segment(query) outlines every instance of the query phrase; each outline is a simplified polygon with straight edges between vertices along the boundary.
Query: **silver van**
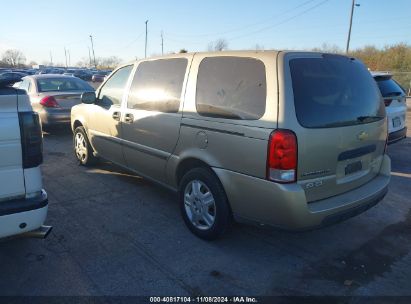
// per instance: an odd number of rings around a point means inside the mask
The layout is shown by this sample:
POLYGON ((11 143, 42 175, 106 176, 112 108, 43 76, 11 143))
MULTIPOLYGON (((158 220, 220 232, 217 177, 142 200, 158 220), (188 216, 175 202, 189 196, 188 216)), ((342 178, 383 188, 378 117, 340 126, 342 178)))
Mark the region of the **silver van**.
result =
POLYGON ((242 51, 226 52, 181 54, 143 60, 120 66, 105 80, 97 91, 82 94, 82 104, 72 108, 71 119, 75 155, 81 165, 89 165, 101 157, 178 192, 183 219, 193 233, 204 239, 215 239, 226 229, 232 219, 269 225, 292 230, 311 229, 340 221, 364 211, 377 203, 385 196, 390 179, 390 158, 386 155, 387 121, 383 100, 376 84, 365 66, 356 59, 338 55, 308 52, 282 51, 242 51))

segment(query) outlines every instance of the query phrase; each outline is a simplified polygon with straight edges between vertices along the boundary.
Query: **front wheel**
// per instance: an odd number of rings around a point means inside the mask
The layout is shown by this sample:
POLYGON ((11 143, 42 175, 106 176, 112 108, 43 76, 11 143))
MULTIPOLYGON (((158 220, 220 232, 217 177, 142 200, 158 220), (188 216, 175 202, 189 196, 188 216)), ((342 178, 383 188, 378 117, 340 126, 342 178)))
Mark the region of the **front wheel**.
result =
POLYGON ((85 131, 84 127, 80 126, 75 129, 73 137, 73 146, 76 158, 78 161, 79 165, 87 166, 91 165, 95 163, 97 159, 96 158, 93 154, 93 150, 90 144, 85 131))
POLYGON ((179 189, 180 207, 183 218, 188 228, 197 236, 203 239, 212 240, 217 238, 222 235, 229 225, 231 221, 231 214, 227 198, 224 190, 219 180, 211 170, 206 168, 195 168, 186 173, 182 178, 179 189))

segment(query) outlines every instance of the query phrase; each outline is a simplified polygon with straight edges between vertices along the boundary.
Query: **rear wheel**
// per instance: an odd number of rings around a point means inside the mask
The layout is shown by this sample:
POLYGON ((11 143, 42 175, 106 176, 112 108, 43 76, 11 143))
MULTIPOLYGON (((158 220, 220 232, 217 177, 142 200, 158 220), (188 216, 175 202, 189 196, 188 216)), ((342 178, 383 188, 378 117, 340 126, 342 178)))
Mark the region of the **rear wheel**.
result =
POLYGON ((85 131, 84 127, 80 126, 75 129, 73 137, 73 146, 76 158, 77 158, 79 165, 88 166, 96 163, 97 158, 93 155, 93 150, 90 144, 85 131))
POLYGON ((204 168, 196 168, 187 172, 182 178, 179 189, 180 207, 183 218, 188 228, 197 236, 203 239, 210 240, 215 239, 222 235, 229 225, 231 220, 231 214, 226 195, 223 188, 218 179, 210 169, 204 168))

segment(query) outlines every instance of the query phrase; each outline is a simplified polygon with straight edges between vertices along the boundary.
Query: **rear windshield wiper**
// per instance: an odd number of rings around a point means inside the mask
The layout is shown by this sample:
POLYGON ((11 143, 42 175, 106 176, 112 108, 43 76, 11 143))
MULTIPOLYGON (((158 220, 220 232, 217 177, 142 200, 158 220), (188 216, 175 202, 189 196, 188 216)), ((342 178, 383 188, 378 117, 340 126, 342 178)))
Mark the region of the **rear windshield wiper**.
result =
POLYGON ((357 117, 357 121, 362 122, 360 123, 369 122, 375 121, 385 118, 382 116, 377 116, 373 115, 375 116, 361 116, 357 117))
POLYGON ((316 126, 316 128, 323 128, 340 127, 356 125, 372 122, 380 120, 384 118, 383 116, 373 116, 369 115, 371 116, 360 116, 355 119, 351 120, 336 122, 328 123, 320 126, 316 126))

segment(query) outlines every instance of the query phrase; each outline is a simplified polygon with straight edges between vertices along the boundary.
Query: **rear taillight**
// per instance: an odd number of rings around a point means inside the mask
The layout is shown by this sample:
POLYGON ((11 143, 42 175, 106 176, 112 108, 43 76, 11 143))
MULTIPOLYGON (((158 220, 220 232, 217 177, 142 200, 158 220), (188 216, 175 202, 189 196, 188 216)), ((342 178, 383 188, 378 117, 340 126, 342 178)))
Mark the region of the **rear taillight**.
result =
POLYGON ((46 96, 40 100, 40 104, 44 106, 44 107, 53 108, 59 107, 59 105, 56 100, 53 96, 46 96))
POLYGON ((281 183, 291 183, 296 181, 297 173, 297 139, 295 133, 289 130, 277 130, 271 133, 268 146, 267 163, 267 179, 273 181, 281 183))
POLYGON ((384 102, 385 106, 389 106, 392 102, 394 100, 390 99, 384 99, 384 102))
POLYGON ((21 139, 22 152, 23 168, 26 169, 36 167, 41 164, 43 160, 42 151, 42 134, 41 127, 39 119, 38 114, 34 112, 19 112, 19 119, 21 139))

